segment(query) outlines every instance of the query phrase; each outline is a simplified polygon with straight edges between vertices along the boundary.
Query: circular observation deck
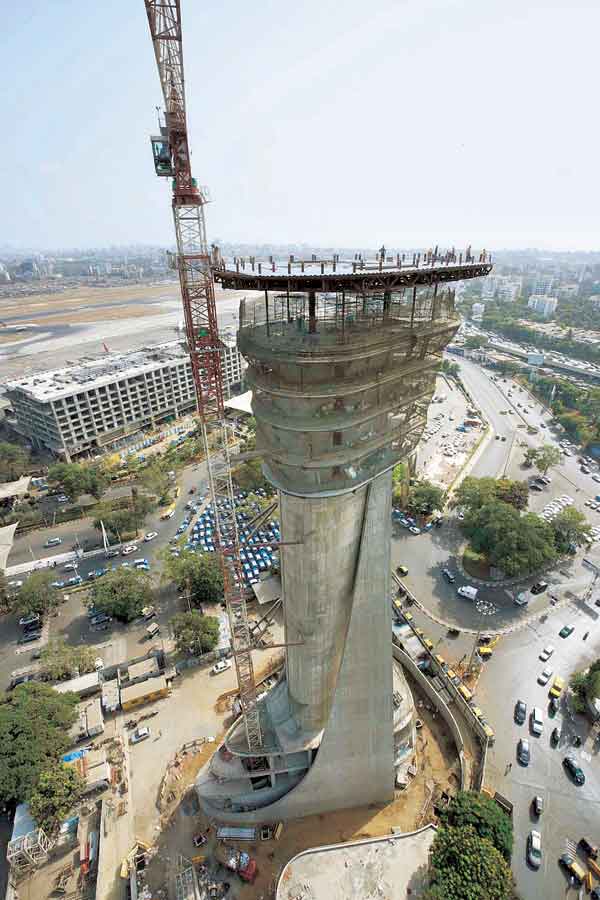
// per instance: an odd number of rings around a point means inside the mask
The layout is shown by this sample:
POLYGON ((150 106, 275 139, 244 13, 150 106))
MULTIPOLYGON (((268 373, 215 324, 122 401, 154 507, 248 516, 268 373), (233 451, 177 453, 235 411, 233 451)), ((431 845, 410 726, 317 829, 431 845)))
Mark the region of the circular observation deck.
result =
POLYGON ((265 452, 265 475, 282 491, 301 496, 335 494, 358 488, 413 452, 425 425, 427 408, 435 387, 435 375, 445 346, 459 327, 452 289, 434 287, 397 291, 288 293, 241 301, 238 347, 248 362, 247 380, 253 390, 253 408, 257 425, 257 447, 265 452))

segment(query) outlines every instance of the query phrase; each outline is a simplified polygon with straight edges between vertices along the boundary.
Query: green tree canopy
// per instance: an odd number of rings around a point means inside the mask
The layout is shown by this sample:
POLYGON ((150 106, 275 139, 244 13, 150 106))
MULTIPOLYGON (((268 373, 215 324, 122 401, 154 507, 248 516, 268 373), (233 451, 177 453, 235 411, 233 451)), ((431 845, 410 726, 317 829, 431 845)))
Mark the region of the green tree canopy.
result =
POLYGON ((494 501, 479 508, 468 511, 463 522, 463 530, 469 538, 472 549, 485 555, 490 564, 497 567, 511 577, 537 571, 543 566, 554 561, 556 557, 553 532, 549 524, 535 514, 528 514, 521 516, 515 508, 499 501, 494 501))
POLYGON ((27 472, 29 464, 29 452, 18 444, 0 441, 0 483, 9 482, 17 479, 27 472))
POLYGON ((234 468, 233 473, 233 478, 241 490, 252 491, 256 491, 256 489, 263 489, 269 495, 274 493, 273 488, 265 477, 262 471, 262 462, 258 459, 252 459, 234 468))
POLYGON ((545 476, 549 469, 557 465, 561 462, 562 456, 560 449, 552 444, 545 444, 538 448, 534 460, 534 464, 538 470, 545 476))
POLYGON ((57 764, 52 768, 41 772, 29 800, 31 814, 38 825, 50 836, 54 834, 82 796, 84 784, 76 770, 63 764, 57 764))
POLYGON ((472 511, 498 500, 510 505, 519 510, 525 509, 528 503, 529 494, 526 482, 508 479, 496 479, 489 477, 480 478, 466 477, 456 490, 454 497, 454 505, 461 507, 468 511, 472 511))
POLYGON ((93 671, 96 657, 94 650, 86 644, 76 646, 67 644, 63 639, 58 638, 49 641, 41 652, 41 670, 51 679, 60 679, 71 675, 75 670, 82 674, 93 671))
POLYGON ((156 460, 145 467, 140 473, 138 477, 138 482, 141 488, 148 493, 157 497, 160 502, 164 502, 168 497, 171 484, 167 471, 160 461, 156 460))
POLYGON ((60 487, 73 501, 83 494, 89 494, 99 499, 105 491, 109 481, 108 477, 100 467, 76 463, 57 463, 49 467, 48 476, 49 483, 60 487))
POLYGON ((28 613, 36 613, 43 617, 57 606, 59 602, 59 591, 51 585, 56 577, 52 570, 46 569, 30 574, 19 591, 16 602, 16 609, 24 615, 28 613))
POLYGON ((90 605, 102 612, 114 617, 123 622, 129 622, 141 616, 143 607, 152 605, 153 595, 150 577, 144 572, 133 568, 121 568, 109 573, 99 580, 93 582, 90 591, 90 605))
POLYGON ((421 515, 429 515, 435 510, 442 510, 445 497, 445 491, 440 487, 426 480, 421 480, 411 487, 408 494, 407 506, 409 511, 414 514, 421 515))
POLYGON ((219 639, 219 620, 213 616, 204 616, 197 609, 190 612, 184 612, 177 614, 171 619, 170 623, 177 648, 179 652, 196 656, 201 655, 214 649, 219 639))
POLYGON ((481 793, 466 791, 460 791, 440 813, 440 822, 444 825, 454 827, 472 826, 480 837, 488 839, 509 863, 511 858, 513 847, 513 828, 511 819, 492 799, 481 793))
POLYGON ((133 494, 129 507, 121 509, 113 509, 109 503, 99 504, 96 511, 96 517, 94 521, 94 527, 100 531, 102 522, 106 530, 112 537, 121 540, 127 535, 136 534, 147 516, 155 507, 155 502, 148 496, 141 494, 133 494))
POLYGON ((223 597, 223 579, 220 564, 214 553, 195 553, 183 550, 178 558, 170 556, 165 559, 164 575, 169 579, 175 582, 180 589, 190 593, 190 600, 193 605, 200 606, 204 603, 221 601, 223 597))
POLYGON ((490 840, 481 837, 471 825, 462 827, 443 827, 439 829, 431 848, 430 863, 431 887, 426 895, 427 900, 509 900, 512 892, 512 878, 511 871, 506 861, 490 840))
POLYGON ((572 506, 565 508, 554 517, 551 522, 556 548, 559 553, 565 553, 570 549, 572 545, 579 546, 583 544, 590 538, 591 530, 591 526, 586 519, 584 514, 572 506))
POLYGON ((42 772, 53 768, 57 765, 60 755, 66 752, 70 744, 68 733, 76 718, 76 708, 79 698, 74 694, 59 694, 50 686, 33 681, 19 686, 0 700, 0 796, 6 803, 16 803, 29 800, 42 772))
POLYGON ((441 371, 450 376, 454 377, 458 377, 460 372, 460 366, 456 363, 450 361, 444 358, 441 365, 441 371))

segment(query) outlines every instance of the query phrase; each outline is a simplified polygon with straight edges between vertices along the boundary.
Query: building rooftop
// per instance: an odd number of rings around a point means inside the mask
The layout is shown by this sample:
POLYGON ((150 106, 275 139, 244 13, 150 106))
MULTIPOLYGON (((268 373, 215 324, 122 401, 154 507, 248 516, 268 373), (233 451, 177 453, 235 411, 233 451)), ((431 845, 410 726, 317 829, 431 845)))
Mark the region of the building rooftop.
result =
POLYGON ((167 682, 165 676, 160 676, 151 680, 147 680, 128 686, 121 687, 121 703, 127 703, 145 696, 150 693, 154 693, 167 688, 167 682))
POLYGON ((351 897, 367 900, 402 900, 423 897, 427 886, 426 875, 430 848, 437 830, 430 824, 419 831, 315 848, 302 852, 290 860, 282 871, 277 887, 276 900, 297 900, 305 897, 311 900, 346 900, 351 897))
POLYGON ((70 692, 77 693, 86 692, 100 687, 100 676, 98 672, 91 672, 70 680, 56 684, 52 687, 59 693, 66 693, 70 692))
POLYGON ((6 383, 7 390, 21 390, 37 401, 49 401, 66 397, 79 390, 88 390, 114 383, 115 380, 128 378, 158 369, 168 364, 179 364, 188 361, 189 357, 179 340, 124 353, 112 353, 100 359, 84 360, 77 365, 30 375, 26 378, 13 380, 6 383))
POLYGON ((140 661, 129 666, 128 670, 129 680, 132 681, 139 678, 148 677, 159 674, 159 666, 156 657, 150 657, 152 658, 140 661))

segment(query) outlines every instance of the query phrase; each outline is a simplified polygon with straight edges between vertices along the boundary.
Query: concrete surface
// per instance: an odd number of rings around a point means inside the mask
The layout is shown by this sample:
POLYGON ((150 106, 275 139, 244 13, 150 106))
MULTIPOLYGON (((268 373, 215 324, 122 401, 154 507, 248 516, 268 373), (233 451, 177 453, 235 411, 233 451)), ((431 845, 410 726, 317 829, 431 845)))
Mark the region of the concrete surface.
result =
POLYGON ((373 900, 384 897, 388 900, 405 900, 406 896, 422 897, 425 891, 429 849, 435 837, 436 829, 429 825, 417 832, 314 848, 303 852, 289 861, 281 874, 277 887, 276 900, 346 900, 350 898, 373 900))

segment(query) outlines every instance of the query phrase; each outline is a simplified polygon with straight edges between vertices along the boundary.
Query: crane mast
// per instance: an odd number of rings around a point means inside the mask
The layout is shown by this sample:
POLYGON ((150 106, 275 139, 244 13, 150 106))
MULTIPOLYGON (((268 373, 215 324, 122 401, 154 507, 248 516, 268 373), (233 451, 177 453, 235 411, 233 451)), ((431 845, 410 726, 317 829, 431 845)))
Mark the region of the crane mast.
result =
POLYGON ((207 465, 210 496, 215 518, 215 542, 223 573, 224 593, 230 625, 232 646, 249 751, 259 754, 263 744, 251 651, 253 646, 246 610, 231 468, 229 433, 224 410, 224 381, 222 367, 222 343, 219 337, 210 252, 207 244, 204 208, 208 198, 192 176, 186 117, 180 0, 144 0, 164 100, 165 122, 160 135, 151 138, 156 175, 172 178, 172 204, 177 250, 175 262, 179 275, 187 339, 195 385, 198 413, 207 465))

